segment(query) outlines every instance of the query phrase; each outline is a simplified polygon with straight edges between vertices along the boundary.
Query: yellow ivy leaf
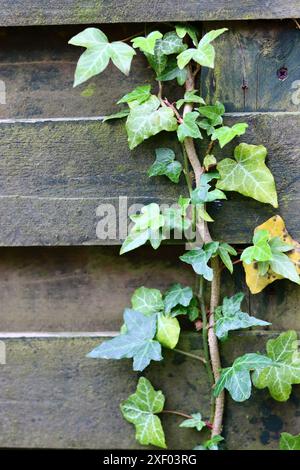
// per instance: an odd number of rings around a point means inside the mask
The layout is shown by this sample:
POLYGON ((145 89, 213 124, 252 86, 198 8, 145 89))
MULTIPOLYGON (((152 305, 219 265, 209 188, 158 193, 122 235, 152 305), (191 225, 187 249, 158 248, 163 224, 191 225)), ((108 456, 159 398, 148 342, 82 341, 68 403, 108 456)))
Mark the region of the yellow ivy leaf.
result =
MULTIPOLYGON (((262 224, 255 228, 254 232, 261 230, 269 230, 271 237, 280 237, 282 241, 295 247, 293 251, 285 254, 292 260, 296 267, 298 274, 300 274, 300 244, 291 237, 288 233, 283 219, 278 215, 272 217, 262 224)), ((270 269, 265 276, 259 276, 257 264, 254 262, 250 264, 243 263, 246 275, 246 282, 252 294, 255 294, 260 292, 269 284, 279 279, 283 279, 283 276, 277 274, 270 269)))

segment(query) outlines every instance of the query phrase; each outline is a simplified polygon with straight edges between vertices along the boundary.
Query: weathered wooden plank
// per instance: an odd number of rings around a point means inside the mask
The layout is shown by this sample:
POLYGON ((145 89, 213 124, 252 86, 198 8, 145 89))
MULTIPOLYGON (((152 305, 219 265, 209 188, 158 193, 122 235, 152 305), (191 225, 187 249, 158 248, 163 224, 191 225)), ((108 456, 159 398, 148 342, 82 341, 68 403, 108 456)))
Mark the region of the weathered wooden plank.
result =
MULTIPOLYGON (((147 169, 153 160, 154 150, 157 146, 170 146, 179 152, 175 136, 166 134, 152 139, 131 153, 128 148, 123 123, 102 124, 96 120, 49 120, 34 122, 2 121, 0 128, 0 210, 1 224, 0 245, 5 246, 103 244, 119 242, 119 233, 109 241, 97 239, 96 228, 100 218, 95 211, 100 204, 111 203, 119 216, 119 196, 128 196, 128 207, 133 203, 145 203, 155 200, 160 203, 169 203, 176 200, 179 194, 185 191, 183 182, 177 186, 170 183, 164 178, 147 178, 147 169)), ((229 124, 245 120, 250 124, 247 134, 234 142, 244 141, 266 145, 269 151, 269 165, 275 177, 280 203, 279 211, 239 196, 229 196, 230 200, 215 204, 211 211, 216 220, 212 228, 213 237, 235 243, 245 243, 250 241, 253 228, 275 212, 281 213, 286 220, 288 228, 293 236, 300 239, 300 228, 296 215, 299 205, 299 187, 298 166, 299 144, 298 135, 295 131, 299 126, 299 113, 251 113, 229 115, 225 121, 229 124)), ((227 145, 221 156, 231 156, 233 145, 227 145)), ((218 158, 221 152, 215 151, 218 158)))
POLYGON ((179 0, 167 0, 160 2, 148 2, 144 0, 126 0, 121 2, 114 0, 107 1, 99 0, 85 0, 84 5, 76 0, 13 0, 1 0, 0 5, 1 10, 0 25, 6 26, 63 24, 96 23, 100 21, 104 23, 136 22, 181 21, 238 19, 283 18, 300 17, 300 8, 298 0, 292 0, 286 4, 279 0, 274 0, 270 3, 257 0, 246 0, 242 3, 236 0, 229 2, 225 0, 216 0, 213 4, 208 0, 187 0, 183 2, 179 0))
MULTIPOLYGON (((224 103, 227 111, 300 111, 299 88, 300 64, 299 58, 300 38, 300 32, 293 21, 277 22, 267 22, 260 21, 250 24, 246 22, 226 23, 229 31, 218 39, 215 69, 202 68, 201 92, 203 97, 208 101, 213 102, 217 99, 224 103)), ((218 23, 205 23, 203 27, 203 33, 214 27, 218 27, 218 23)))
MULTIPOLYGON (((134 391, 138 376, 132 372, 130 361, 99 361, 86 358, 86 353, 100 342, 101 338, 20 338, 11 339, 0 337, 6 347, 7 364, 1 366, 0 447, 63 448, 137 448, 133 427, 122 419, 118 404, 134 391)), ((228 397, 224 436, 229 449, 278 449, 279 432, 284 431, 295 433, 299 431, 300 418, 297 409, 300 388, 294 385, 292 399, 285 404, 273 402, 265 391, 257 391, 252 399, 242 404, 236 404, 228 397)), ((153 383, 156 388, 161 388, 166 396, 166 408, 186 412, 201 411, 204 417, 209 414, 209 393, 205 368, 199 362, 168 351, 163 351, 166 359, 162 364, 154 364, 144 373, 153 383)), ((205 437, 193 430, 177 428, 181 420, 173 416, 162 416, 169 448, 191 449, 205 437)), ((224 363, 231 363, 236 356, 246 351, 263 350, 265 342, 270 335, 257 336, 249 334, 231 340, 224 350, 224 363)), ((180 345, 182 349, 198 354, 202 353, 200 335, 192 334, 184 337, 180 345)))
MULTIPOLYGON (((104 72, 78 87, 73 88, 73 80, 75 67, 82 50, 68 44, 68 40, 83 29, 82 26, 67 26, 52 28, 43 27, 25 28, 1 28, 2 45, 0 53, 0 78, 5 84, 6 102, 0 104, 0 118, 34 118, 96 116, 110 114, 118 108, 116 103, 123 95, 137 86, 147 83, 152 83, 154 93, 157 89, 157 84, 144 56, 139 53, 133 60, 130 76, 127 77, 110 64, 104 72)), ((111 40, 121 40, 141 32, 141 25, 100 25, 111 40)), ((170 83, 165 85, 165 93, 172 100, 177 100, 182 92, 176 84, 170 83)), ((162 24, 160 29, 164 32, 170 29, 162 24)), ((146 26, 146 30, 151 30, 152 26, 146 26)))
MULTIPOLYGON (((119 98, 136 86, 147 83, 152 83, 154 93, 158 88, 153 76, 142 54, 138 53, 134 58, 130 75, 126 77, 111 64, 103 73, 74 89, 72 83, 76 63, 81 52, 79 48, 66 44, 71 37, 82 30, 82 26, 11 28, 1 28, 0 79, 6 83, 6 103, 0 105, 0 118, 35 118, 95 116, 110 114, 118 108, 115 104, 119 98), (106 91, 109 83, 109 93, 106 91)), ((214 73, 203 67, 202 73, 203 83, 201 92, 208 101, 215 101, 213 95, 225 102, 228 111, 299 111, 297 96, 297 88, 292 89, 292 84, 299 79, 299 62, 298 57, 300 34, 292 21, 256 21, 255 23, 233 22, 225 23, 230 30, 218 39, 216 51, 216 67, 214 73), (278 79, 277 72, 281 67, 288 67, 288 78, 283 81, 278 79), (243 78, 248 82, 248 90, 242 91, 243 78)), ((120 25, 100 25, 111 40, 120 40, 141 32, 141 26, 137 24, 122 24, 120 25)), ((166 82, 164 86, 164 94, 172 102, 179 98, 183 91, 175 84, 166 82)), ((205 29, 218 28, 220 24, 205 24, 205 29)), ((171 28, 162 24, 159 29, 166 31, 171 28)), ((146 27, 146 32, 154 28, 149 23, 146 27)))
POLYGON ((166 246, 155 252, 149 247, 119 257, 119 247, 84 247, 17 249, 1 249, 0 264, 0 328, 2 332, 35 331, 117 331, 121 326, 123 309, 130 304, 130 299, 135 289, 143 285, 159 288, 163 291, 173 283, 179 282, 185 285, 194 285, 194 276, 191 269, 178 260, 183 251, 182 247, 166 246), (110 295, 113 286, 114 294, 110 295))
MULTIPOLYGON (((120 257, 118 247, 110 247, 2 248, 0 254, 0 326, 1 332, 43 332, 118 331, 122 322, 122 313, 125 307, 130 306, 130 299, 135 289, 143 285, 149 287, 158 288, 164 291, 172 284, 177 282, 194 287, 195 279, 192 269, 178 260, 183 251, 183 247, 165 246, 154 252, 149 246, 120 257), (109 295, 113 285, 114 295, 109 295)), ((280 330, 291 328, 300 329, 299 301, 300 287, 288 282, 280 281, 266 288, 263 294, 250 296, 245 284, 245 276, 241 266, 235 266, 233 279, 225 269, 222 273, 222 296, 230 296, 243 290, 246 296, 243 305, 244 311, 273 323, 273 328, 280 330)), ((192 328, 192 325, 180 320, 183 328, 192 328)))

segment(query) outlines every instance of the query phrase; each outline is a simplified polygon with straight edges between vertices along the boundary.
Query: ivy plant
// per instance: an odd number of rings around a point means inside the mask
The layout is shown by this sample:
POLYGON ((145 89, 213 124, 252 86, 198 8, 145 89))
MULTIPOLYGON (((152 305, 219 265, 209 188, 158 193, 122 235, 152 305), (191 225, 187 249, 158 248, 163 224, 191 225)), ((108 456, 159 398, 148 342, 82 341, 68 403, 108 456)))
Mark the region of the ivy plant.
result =
MULTIPOLYGON (((141 84, 117 101, 123 108, 103 120, 124 119, 130 150, 138 147, 146 140, 163 132, 172 133, 178 142, 177 146, 156 148, 153 162, 149 162, 148 177, 166 178, 170 184, 177 184, 184 175, 186 182, 186 195, 179 195, 176 207, 163 210, 155 203, 146 204, 139 213, 131 216, 132 227, 121 248, 121 255, 148 243, 156 250, 172 230, 181 231, 186 240, 194 244, 179 259, 193 268, 197 282, 197 289, 175 283, 164 292, 143 285, 133 292, 131 306, 124 311, 124 322, 119 335, 102 343, 87 355, 92 358, 105 359, 133 359, 133 370, 142 372, 154 362, 163 360, 165 349, 196 357, 206 369, 211 391, 212 412, 208 419, 208 410, 189 410, 190 414, 179 411, 167 411, 186 418, 179 424, 180 428, 193 428, 200 433, 204 428, 211 433, 210 438, 196 446, 195 450, 216 450, 223 445, 223 417, 225 389, 236 402, 242 402, 250 398, 253 386, 259 389, 267 389, 274 400, 288 401, 293 385, 300 383, 300 359, 296 331, 289 331, 267 341, 265 353, 251 352, 238 357, 227 367, 223 368, 220 359, 219 342, 229 341, 233 331, 255 327, 267 328, 270 323, 250 315, 242 308, 243 294, 238 293, 220 300, 220 277, 224 267, 232 273, 236 262, 242 262, 246 273, 246 281, 252 294, 258 293, 269 283, 284 278, 299 284, 300 246, 287 232, 284 222, 278 214, 254 229, 253 244, 245 249, 239 259, 236 249, 221 240, 213 240, 208 227, 213 221, 206 206, 212 202, 227 199, 227 193, 232 191, 277 208, 278 202, 274 178, 266 163, 267 150, 263 145, 243 142, 248 125, 244 122, 237 122, 230 126, 224 124, 225 106, 219 102, 207 103, 199 94, 199 72, 202 67, 214 68, 216 42, 218 37, 227 33, 225 28, 210 31, 202 37, 194 25, 178 24, 165 33, 155 30, 144 36, 138 36, 128 41, 110 42, 105 34, 98 28, 87 28, 68 42, 73 45, 85 48, 76 66, 74 86, 80 85, 91 77, 104 71, 110 61, 125 75, 129 74, 132 60, 137 53, 144 55, 157 83, 157 90, 151 89, 151 84, 141 84), (202 334, 204 357, 199 357, 177 348, 181 330, 180 320, 183 316, 202 334), (173 80, 183 87, 182 98, 175 103, 164 94, 164 83, 173 80), (240 138, 232 153, 227 150, 227 143, 240 138), (219 145, 222 156, 217 159, 213 153, 213 147, 219 145), (205 141, 208 148, 202 154, 197 151, 203 147, 205 141), (207 289, 210 297, 207 306, 207 289), (200 148, 196 142, 203 141, 200 148)), ((136 438, 140 444, 165 448, 167 444, 160 416, 164 411, 165 397, 161 391, 155 389, 148 379, 141 376, 135 392, 120 405, 123 417, 135 426, 136 438)), ((280 441, 280 449, 299 449, 299 437, 283 432, 280 441)))

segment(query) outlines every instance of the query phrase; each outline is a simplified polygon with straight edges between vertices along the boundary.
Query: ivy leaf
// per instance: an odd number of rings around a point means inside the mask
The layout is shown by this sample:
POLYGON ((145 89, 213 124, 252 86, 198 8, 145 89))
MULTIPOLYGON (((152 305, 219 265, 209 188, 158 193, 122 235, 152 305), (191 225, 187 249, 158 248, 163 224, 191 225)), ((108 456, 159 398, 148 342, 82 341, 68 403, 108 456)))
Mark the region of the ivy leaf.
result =
POLYGON ((282 432, 280 438, 280 450, 300 450, 300 434, 296 435, 295 436, 286 432, 282 432))
POLYGON ((215 435, 217 436, 214 436, 210 439, 206 441, 201 445, 195 447, 194 450, 219 450, 218 447, 219 442, 223 441, 225 439, 221 436, 219 435, 215 435))
POLYGON ((150 33, 145 37, 137 37, 131 40, 132 43, 134 48, 139 48, 142 52, 150 54, 154 54, 154 50, 155 46, 157 40, 162 38, 164 36, 158 31, 154 31, 150 33))
MULTIPOLYGON (((223 120, 222 116, 225 112, 225 108, 223 104, 218 101, 214 104, 216 105, 212 105, 200 106, 198 109, 199 113, 205 117, 208 118, 209 122, 208 126, 205 127, 213 126, 212 127, 222 124, 223 120)), ((212 133, 214 130, 213 128, 212 133)))
POLYGON ((136 431, 136 438, 139 443, 143 445, 147 445, 151 444, 162 448, 166 448, 165 437, 161 422, 157 414, 163 411, 165 401, 165 397, 161 391, 155 391, 150 381, 144 377, 141 377, 138 382, 137 388, 135 393, 129 396, 120 406, 123 417, 129 422, 135 425, 136 431))
POLYGON ((190 304, 193 296, 193 290, 189 287, 184 287, 178 283, 171 286, 166 292, 164 296, 164 300, 165 310, 166 313, 170 313, 172 309, 176 306, 180 305, 186 307, 190 304))
POLYGON ((205 204, 206 202, 210 202, 221 199, 226 199, 226 195, 221 191, 217 189, 211 190, 211 185, 208 183, 213 179, 218 178, 218 174, 212 172, 204 174, 200 177, 200 185, 192 191, 191 200, 192 198, 192 203, 196 205, 201 204, 205 204))
POLYGON ((148 172, 149 177, 166 175, 173 183, 178 183, 182 170, 182 165, 179 161, 175 161, 175 154, 173 150, 168 148, 159 148, 155 150, 156 155, 156 159, 150 168, 148 172))
POLYGON ((185 420, 179 425, 180 427, 189 428, 195 428, 198 430, 196 431, 201 431, 206 425, 205 421, 202 420, 202 416, 201 413, 195 413, 191 415, 191 418, 185 420))
POLYGON ((262 369, 273 363, 272 359, 262 355, 254 353, 249 353, 237 358, 231 366, 222 370, 221 375, 214 389, 214 396, 216 397, 221 393, 224 388, 228 390, 233 400, 240 402, 247 400, 251 395, 251 382, 250 371, 262 369))
POLYGON ((180 315, 187 315, 189 320, 193 323, 199 316, 199 309, 197 299, 193 297, 190 303, 187 307, 184 307, 180 305, 178 305, 172 309, 170 314, 172 317, 176 317, 180 315))
POLYGON ((139 231, 131 232, 124 241, 121 247, 120 251, 120 255, 133 250, 143 245, 149 240, 151 235, 151 230, 147 229, 143 231, 139 231))
POLYGON ((177 24, 175 27, 176 32, 178 36, 182 39, 187 35, 191 38, 193 42, 196 47, 198 46, 198 34, 199 34, 198 30, 194 26, 187 24, 177 24))
POLYGON ((119 112, 109 115, 105 116, 102 122, 107 122, 105 121, 116 119, 120 119, 128 116, 129 114, 129 109, 126 109, 119 112))
POLYGON ((249 315, 241 310, 241 304, 244 297, 244 293, 239 293, 230 298, 224 297, 222 306, 217 307, 215 311, 215 325, 214 327, 216 335, 222 341, 228 339, 228 331, 243 329, 248 328, 254 326, 265 326, 270 325, 270 323, 256 318, 249 315))
POLYGON ((107 66, 110 59, 119 70, 126 75, 129 74, 132 58, 136 53, 130 46, 120 41, 109 43, 107 37, 100 29, 94 28, 87 28, 69 40, 69 44, 77 46, 85 47, 86 51, 80 56, 75 73, 74 87, 84 82, 93 76, 102 72, 107 66))
POLYGON ((225 126, 224 126, 214 130, 214 131, 212 135, 212 140, 218 140, 219 142, 220 147, 222 148, 237 136, 243 135, 248 127, 248 124, 244 123, 238 123, 231 127, 225 126))
POLYGON ((184 97, 184 98, 177 101, 176 104, 177 109, 180 109, 184 103, 196 103, 205 104, 205 101, 201 97, 197 95, 198 91, 196 90, 192 90, 194 91, 189 91, 185 92, 184 97))
POLYGON ((133 358, 133 371, 142 371, 148 366, 151 360, 158 361, 162 360, 161 349, 160 343, 154 339, 156 333, 157 321, 156 314, 148 317, 141 313, 130 309, 125 309, 124 314, 125 332, 117 336, 110 340, 104 342, 91 351, 87 356, 91 358, 118 359, 129 358, 133 358))
POLYGON ((300 266, 300 244, 291 238, 287 231, 283 219, 278 215, 272 217, 255 229, 255 232, 263 230, 267 230, 270 238, 269 243, 272 253, 272 257, 277 255, 283 254, 283 250, 293 249, 288 252, 286 256, 293 265, 293 269, 290 264, 287 271, 282 269, 286 265, 282 263, 280 267, 276 262, 274 267, 284 273, 283 275, 275 273, 271 268, 270 261, 266 262, 253 262, 250 264, 243 263, 246 275, 246 282, 252 294, 255 294, 260 292, 269 284, 288 275, 290 279, 295 279, 296 284, 299 282, 300 266))
POLYGON ((157 75, 156 79, 159 81, 169 81, 175 79, 176 79, 178 84, 181 86, 185 83, 187 76, 187 69, 185 68, 181 70, 178 66, 177 63, 176 58, 171 56, 167 59, 167 63, 162 72, 162 73, 157 75))
POLYGON ((226 243, 222 242, 219 245, 218 249, 218 253, 222 261, 228 270, 232 273, 233 273, 233 264, 230 255, 234 256, 238 255, 235 249, 230 245, 226 243))
POLYGON ((272 258, 270 262, 270 267, 272 271, 278 275, 290 280, 295 283, 300 284, 300 280, 299 275, 293 262, 288 256, 283 253, 277 252, 276 254, 273 250, 272 254, 272 258))
POLYGON ((135 310, 140 312, 147 316, 150 316, 155 313, 162 311, 164 308, 164 303, 162 299, 162 293, 157 289, 147 288, 143 286, 137 289, 136 289, 131 299, 132 307, 135 310))
POLYGON ((196 121, 199 116, 200 115, 196 112, 189 112, 184 116, 183 121, 183 123, 182 123, 178 126, 177 131, 178 141, 183 142, 186 137, 197 138, 202 138, 202 136, 199 128, 196 122, 196 121))
POLYGON ((167 32, 163 37, 163 39, 158 40, 156 44, 156 48, 155 48, 160 54, 169 55, 174 54, 178 54, 185 50, 187 47, 187 45, 183 43, 182 39, 177 35, 175 31, 170 31, 172 32, 167 32))
POLYGON ((272 260, 272 252, 270 247, 269 242, 270 235, 268 230, 259 230, 254 233, 253 239, 253 246, 247 247, 243 252, 241 256, 241 260, 248 264, 254 261, 261 261, 263 262, 272 260))
POLYGON ((163 232, 166 236, 169 235, 169 230, 175 230, 181 234, 185 230, 189 229, 191 225, 191 220, 187 217, 185 215, 180 207, 172 207, 164 209, 163 214, 165 221, 163 232))
POLYGON ((141 104, 149 99, 151 95, 151 85, 143 85, 135 88, 134 90, 127 94, 122 97, 117 103, 117 104, 126 103, 136 102, 139 104, 141 104))
POLYGON ((206 244, 203 248, 199 248, 191 250, 186 253, 179 258, 186 263, 192 265, 194 271, 198 274, 203 276, 207 281, 212 281, 213 277, 213 271, 209 265, 207 264, 213 254, 211 250, 206 246, 211 244, 206 244))
POLYGON ((180 327, 179 323, 177 319, 170 316, 167 316, 161 313, 157 317, 157 330, 156 339, 159 343, 165 347, 170 349, 174 349, 178 343, 180 332, 180 327))
POLYGON ((226 31, 227 31, 227 28, 222 28, 224 29, 213 30, 206 34, 200 41, 197 48, 193 48, 185 50, 177 57, 178 65, 180 69, 184 68, 190 61, 192 59, 199 64, 203 66, 214 68, 215 50, 213 46, 210 43, 220 35, 226 31))
POLYGON ((253 376, 253 383, 257 388, 262 389, 268 387, 270 394, 275 400, 283 402, 288 400, 292 390, 292 384, 300 384, 300 354, 298 350, 297 332, 293 331, 288 331, 281 334, 275 339, 268 340, 266 348, 268 357, 273 361, 272 365, 256 372, 253 376))
POLYGON ((217 168, 220 174, 220 178, 217 184, 217 188, 227 191, 236 191, 246 196, 251 197, 261 202, 270 204, 278 208, 277 197, 274 179, 270 171, 265 164, 265 160, 267 153, 266 147, 259 145, 259 146, 242 143, 235 148, 234 155, 235 160, 227 158, 222 160, 218 163, 217 168))
POLYGON ((177 128, 177 121, 172 110, 168 106, 160 107, 160 101, 156 96, 152 95, 147 101, 142 104, 132 108, 126 122, 126 128, 128 136, 129 148, 132 150, 145 140, 152 136, 157 134, 162 131, 175 131, 177 128))
POLYGON ((203 164, 206 170, 207 171, 211 170, 209 169, 216 166, 217 165, 217 161, 214 155, 208 154, 204 156, 203 163, 203 164))
POLYGON ((141 208, 141 214, 134 215, 130 216, 131 219, 135 224, 127 237, 123 243, 120 252, 122 254, 137 248, 144 244, 149 240, 151 245, 155 249, 157 249, 164 238, 161 228, 165 223, 163 215, 160 214, 160 207, 155 202, 141 208))

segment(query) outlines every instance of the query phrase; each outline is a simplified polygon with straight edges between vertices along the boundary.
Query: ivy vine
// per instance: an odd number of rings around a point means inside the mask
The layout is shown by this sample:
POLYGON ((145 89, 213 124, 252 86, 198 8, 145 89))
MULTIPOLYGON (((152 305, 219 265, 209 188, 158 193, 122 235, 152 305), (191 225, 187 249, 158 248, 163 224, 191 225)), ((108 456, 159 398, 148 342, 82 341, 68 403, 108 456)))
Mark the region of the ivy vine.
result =
MULTIPOLYGON (((258 326, 267 327, 269 323, 251 316, 241 310, 242 292, 220 301, 220 279, 223 266, 232 273, 238 254, 233 247, 221 241, 212 240, 208 224, 213 222, 206 204, 226 198, 226 192, 234 191, 263 203, 278 207, 276 188, 273 176, 266 164, 267 150, 263 145, 241 143, 235 148, 232 156, 217 160, 212 151, 216 144, 222 149, 236 137, 244 135, 248 126, 242 122, 229 127, 223 123, 225 108, 221 102, 208 103, 199 95, 196 83, 201 67, 214 68, 215 52, 214 41, 228 30, 224 28, 210 31, 202 37, 193 25, 177 24, 174 29, 164 34, 156 30, 143 37, 135 37, 131 40, 132 46, 122 41, 110 42, 105 34, 97 28, 87 28, 69 41, 72 45, 85 47, 76 67, 74 87, 105 70, 110 60, 125 75, 129 74, 132 60, 138 51, 144 54, 154 72, 158 85, 158 93, 152 94, 150 85, 140 85, 117 101, 123 108, 114 114, 106 117, 105 121, 125 118, 129 148, 134 149, 147 139, 164 131, 175 133, 182 149, 182 159, 170 148, 156 148, 155 159, 148 172, 149 177, 164 176, 172 183, 177 184, 183 173, 186 180, 188 196, 179 195, 177 206, 163 210, 155 203, 144 206, 139 214, 131 216, 132 228, 121 248, 121 255, 148 243, 156 250, 172 231, 180 231, 193 246, 179 257, 181 261, 190 265, 198 281, 196 290, 177 283, 164 292, 142 286, 133 293, 131 307, 124 310, 124 322, 119 335, 98 345, 88 356, 92 358, 113 359, 132 358, 134 371, 143 371, 153 361, 163 361, 164 348, 175 350, 200 361, 206 369, 211 388, 213 409, 209 419, 202 419, 210 413, 204 409, 190 414, 164 410, 165 397, 161 391, 156 391, 148 379, 140 376, 135 393, 121 404, 121 411, 125 419, 134 425, 138 443, 166 448, 166 440, 159 415, 165 411, 185 418, 180 425, 201 431, 204 427, 210 429, 211 439, 198 445, 195 450, 217 450, 223 439, 222 435, 225 389, 237 403, 246 400, 251 396, 252 386, 259 389, 267 388, 274 400, 288 401, 293 384, 300 384, 300 358, 295 330, 284 332, 267 342, 265 354, 249 353, 235 359, 230 367, 222 368, 218 343, 229 340, 231 331, 258 326), (204 358, 176 349, 181 330, 178 318, 182 315, 202 329, 204 358), (175 103, 171 103, 163 92, 164 81, 176 80, 184 89, 182 98, 175 103), (204 138, 208 141, 207 149, 200 159, 194 142, 204 138), (205 292, 209 283, 210 300, 207 306, 205 292)), ((253 245, 244 250, 240 257, 246 272, 246 281, 253 294, 260 292, 265 286, 278 279, 286 278, 300 285, 300 245, 288 235, 283 219, 276 215, 254 230, 253 245)), ((280 449, 300 449, 300 435, 296 436, 283 432, 280 441, 280 449)))

